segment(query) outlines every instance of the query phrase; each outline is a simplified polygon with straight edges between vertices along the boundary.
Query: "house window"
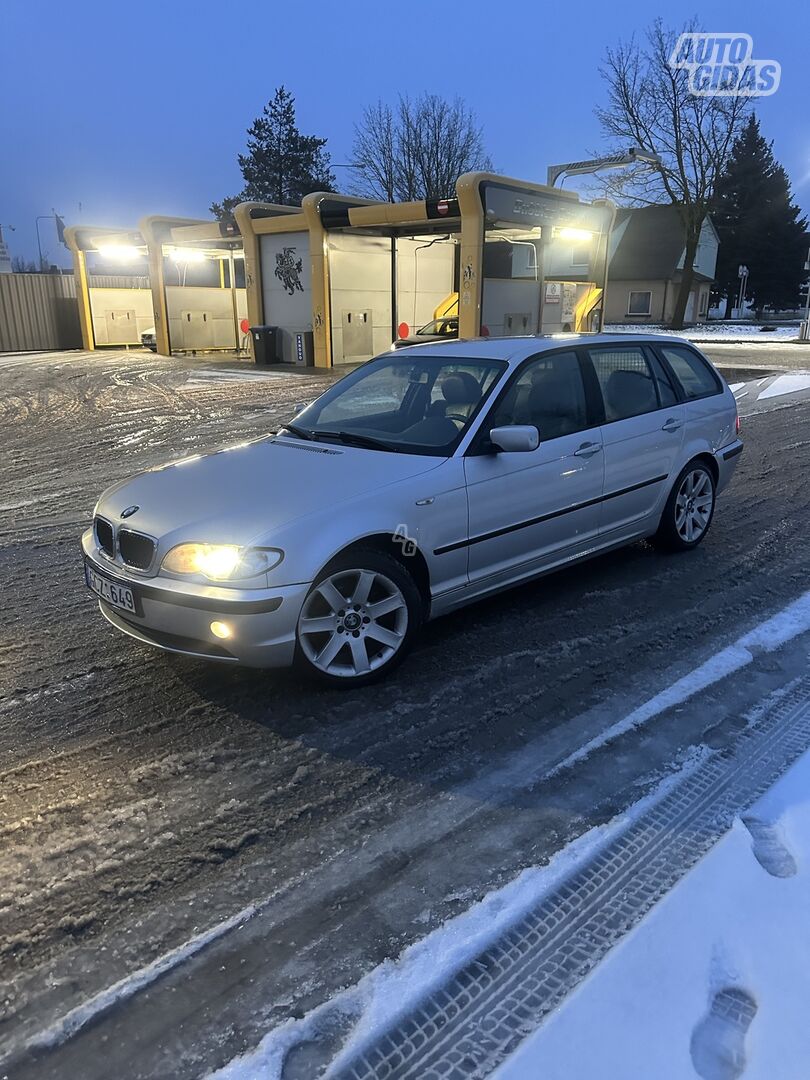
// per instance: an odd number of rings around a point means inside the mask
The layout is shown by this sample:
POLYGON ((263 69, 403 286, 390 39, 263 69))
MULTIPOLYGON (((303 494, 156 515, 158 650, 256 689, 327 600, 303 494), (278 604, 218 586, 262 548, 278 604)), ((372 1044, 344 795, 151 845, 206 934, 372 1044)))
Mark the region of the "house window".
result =
POLYGON ((627 315, 638 316, 649 316, 651 313, 651 291, 630 291, 628 299, 627 315))
POLYGON ((708 309, 709 290, 702 290, 699 295, 699 305, 698 312, 700 316, 706 316, 708 309))
POLYGON ((579 242, 572 247, 571 258, 571 265, 574 267, 586 267, 590 266, 591 240, 583 242, 579 242))

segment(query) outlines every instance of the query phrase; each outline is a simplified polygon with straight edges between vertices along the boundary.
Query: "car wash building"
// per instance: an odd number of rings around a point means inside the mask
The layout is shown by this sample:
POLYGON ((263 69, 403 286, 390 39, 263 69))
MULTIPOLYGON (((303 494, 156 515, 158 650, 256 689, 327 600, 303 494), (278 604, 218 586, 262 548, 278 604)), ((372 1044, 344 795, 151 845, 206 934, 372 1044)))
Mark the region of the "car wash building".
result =
POLYGON ((301 354, 301 335, 311 331, 312 340, 303 345, 315 366, 328 367, 365 360, 437 318, 463 338, 599 330, 606 281, 608 246, 615 207, 604 200, 588 204, 572 193, 485 173, 462 175, 453 198, 396 203, 376 203, 319 193, 304 198, 300 214, 283 219, 263 217, 260 203, 237 208, 236 215, 246 248, 248 307, 252 324, 278 327, 279 360, 294 360, 301 354))
POLYGON ((272 361, 330 367, 358 363, 390 348, 393 341, 428 330, 464 338, 600 330, 614 205, 606 201, 585 202, 574 193, 487 173, 468 173, 459 178, 453 198, 383 204, 327 192, 307 195, 299 208, 244 202, 234 210, 235 223, 196 222, 160 217, 144 218, 138 234, 117 237, 111 230, 67 229, 80 287, 86 348, 115 343, 101 332, 114 312, 141 312, 131 298, 94 296, 86 268, 93 251, 109 247, 138 248, 147 265, 157 348, 160 353, 238 349, 241 326, 268 327, 262 338, 272 361))
POLYGON ((243 336, 240 325, 247 318, 244 255, 238 229, 233 224, 154 216, 142 219, 139 230, 123 233, 108 229, 79 226, 65 229, 65 237, 73 257, 83 343, 86 350, 140 346, 146 333, 159 353, 238 352, 243 336), (116 277, 99 275, 99 268, 117 267, 131 275, 129 284, 122 273, 116 277))

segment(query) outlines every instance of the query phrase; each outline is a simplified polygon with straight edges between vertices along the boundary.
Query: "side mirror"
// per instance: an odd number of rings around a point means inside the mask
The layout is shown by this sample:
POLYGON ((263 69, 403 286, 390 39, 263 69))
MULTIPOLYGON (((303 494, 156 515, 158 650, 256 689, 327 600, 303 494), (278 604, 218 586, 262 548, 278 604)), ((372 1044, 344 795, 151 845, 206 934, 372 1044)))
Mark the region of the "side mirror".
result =
POLYGON ((491 429, 489 433, 489 439, 496 449, 505 452, 531 452, 538 448, 540 439, 538 429, 530 425, 510 425, 491 429))

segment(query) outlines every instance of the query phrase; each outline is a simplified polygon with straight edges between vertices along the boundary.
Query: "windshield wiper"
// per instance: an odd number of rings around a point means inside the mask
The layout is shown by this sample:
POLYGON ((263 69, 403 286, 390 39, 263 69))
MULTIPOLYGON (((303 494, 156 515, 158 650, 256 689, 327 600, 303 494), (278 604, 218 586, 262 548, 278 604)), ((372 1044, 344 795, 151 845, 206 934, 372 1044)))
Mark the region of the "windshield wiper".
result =
POLYGON ((319 438, 323 437, 336 439, 348 445, 352 445, 391 452, 399 452, 397 447, 384 441, 359 433, 343 431, 328 431, 318 430, 313 433, 314 437, 319 438))
POLYGON ((313 434, 310 432, 291 423, 283 423, 281 430, 284 431, 288 431, 295 436, 303 440, 309 441, 313 440, 313 434))

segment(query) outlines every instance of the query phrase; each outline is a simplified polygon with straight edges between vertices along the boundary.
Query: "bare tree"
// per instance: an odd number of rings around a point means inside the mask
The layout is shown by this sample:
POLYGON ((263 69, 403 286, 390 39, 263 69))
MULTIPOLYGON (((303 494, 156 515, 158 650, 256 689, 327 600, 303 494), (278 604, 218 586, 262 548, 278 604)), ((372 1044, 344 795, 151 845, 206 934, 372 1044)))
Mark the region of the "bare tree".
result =
MULTIPOLYGON (((658 18, 646 33, 646 44, 639 46, 633 39, 607 51, 601 73, 608 87, 608 105, 595 111, 605 134, 617 147, 630 143, 661 156, 661 164, 646 171, 614 175, 605 185, 605 193, 636 206, 669 201, 678 207, 684 226, 685 257, 671 327, 681 329, 694 277, 694 264, 703 223, 712 208, 716 187, 748 111, 748 99, 743 97, 694 95, 690 90, 688 70, 672 67, 669 62, 680 32, 666 29, 658 18)), ((687 25, 683 32, 695 32, 696 25, 687 25)))
POLYGON ((32 260, 26 260, 23 256, 17 255, 12 257, 11 264, 13 273, 32 273, 37 271, 37 264, 32 260))
POLYGON ((353 165, 357 178, 356 193, 367 197, 389 201, 403 201, 454 196, 457 177, 467 171, 492 168, 491 162, 484 149, 482 130, 471 110, 458 98, 450 102, 436 95, 425 94, 415 100, 401 95, 395 107, 379 102, 365 110, 361 122, 354 128, 353 165))

